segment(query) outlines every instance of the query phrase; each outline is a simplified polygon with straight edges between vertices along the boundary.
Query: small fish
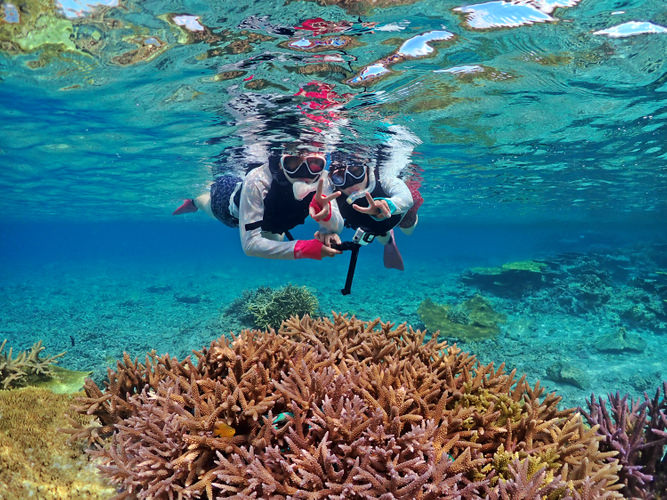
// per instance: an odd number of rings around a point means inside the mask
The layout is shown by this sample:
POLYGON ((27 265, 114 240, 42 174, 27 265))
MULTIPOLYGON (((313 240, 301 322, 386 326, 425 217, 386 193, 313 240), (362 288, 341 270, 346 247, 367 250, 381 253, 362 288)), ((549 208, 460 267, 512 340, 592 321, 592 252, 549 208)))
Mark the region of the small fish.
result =
POLYGON ((218 437, 233 437, 235 434, 235 429, 227 424, 223 422, 217 422, 214 426, 213 434, 218 437))
POLYGON ((71 334, 69 337, 71 342, 71 346, 75 346, 75 340, 73 336, 71 334))

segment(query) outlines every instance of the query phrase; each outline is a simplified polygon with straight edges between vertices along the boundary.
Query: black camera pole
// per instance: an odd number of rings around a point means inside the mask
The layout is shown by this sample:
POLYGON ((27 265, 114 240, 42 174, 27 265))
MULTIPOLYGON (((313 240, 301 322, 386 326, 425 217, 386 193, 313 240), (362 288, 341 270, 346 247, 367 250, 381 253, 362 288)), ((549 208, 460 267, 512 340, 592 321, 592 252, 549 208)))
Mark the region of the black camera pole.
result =
POLYGON ((357 260, 358 255, 361 245, 357 243, 349 241, 347 241, 333 247, 341 251, 351 250, 351 255, 347 273, 345 285, 341 292, 344 295, 349 295, 351 292, 352 281, 353 281, 357 260))
POLYGON ((342 295, 347 295, 351 293, 351 288, 354 275, 356 267, 357 259, 360 247, 359 243, 352 243, 350 262, 348 268, 345 286, 341 291, 342 295))

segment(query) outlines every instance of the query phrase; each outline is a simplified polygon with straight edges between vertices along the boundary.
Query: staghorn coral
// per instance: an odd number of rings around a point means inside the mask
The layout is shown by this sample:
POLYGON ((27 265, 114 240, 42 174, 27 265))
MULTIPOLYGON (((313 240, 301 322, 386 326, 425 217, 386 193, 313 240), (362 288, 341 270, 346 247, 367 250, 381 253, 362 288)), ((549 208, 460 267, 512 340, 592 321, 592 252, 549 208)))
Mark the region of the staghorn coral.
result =
POLYGON ((247 290, 226 309, 226 314, 237 315, 244 323, 260 329, 278 328, 283 321, 293 316, 301 316, 306 315, 315 316, 319 308, 319 302, 315 295, 305 286, 287 285, 278 289, 273 289, 269 287, 260 287, 253 290, 247 290))
POLYGON ((101 461, 100 471, 127 494, 140 498, 351 498, 465 498, 533 498, 513 495, 519 490, 557 498, 619 498, 617 476, 620 466, 597 447, 602 437, 585 426, 578 411, 558 409, 559 398, 504 371, 504 366, 480 365, 472 355, 433 339, 424 344, 426 332, 378 321, 366 322, 334 314, 333 320, 294 317, 284 322, 278 332, 245 331, 231 339, 220 338, 196 354, 197 362, 148 356, 145 365, 126 358, 109 375, 104 392, 90 380, 75 408, 80 413, 96 416, 103 427, 80 427, 70 432, 98 444, 89 452, 101 461), (235 430, 221 435, 219 428, 235 430))
POLYGON ((64 355, 64 352, 56 355, 45 358, 40 358, 40 354, 45 348, 41 345, 41 340, 34 344, 29 351, 20 351, 13 359, 11 347, 6 355, 2 353, 8 340, 4 340, 0 346, 0 383, 3 389, 8 389, 14 387, 18 387, 34 383, 36 381, 50 378, 53 374, 53 365, 56 359, 64 355))
POLYGON ((593 394, 587 402, 589 413, 581 410, 587 421, 597 429, 597 433, 604 438, 600 445, 602 450, 615 451, 622 468, 619 474, 623 485, 622 493, 630 498, 653 499, 665 498, 664 493, 667 489, 667 456, 664 451, 667 440, 667 382, 663 382, 662 395, 659 388, 652 400, 645 392, 643 399, 632 400, 627 394, 622 397, 617 393, 608 395, 609 411, 603 398, 596 399, 593 394))

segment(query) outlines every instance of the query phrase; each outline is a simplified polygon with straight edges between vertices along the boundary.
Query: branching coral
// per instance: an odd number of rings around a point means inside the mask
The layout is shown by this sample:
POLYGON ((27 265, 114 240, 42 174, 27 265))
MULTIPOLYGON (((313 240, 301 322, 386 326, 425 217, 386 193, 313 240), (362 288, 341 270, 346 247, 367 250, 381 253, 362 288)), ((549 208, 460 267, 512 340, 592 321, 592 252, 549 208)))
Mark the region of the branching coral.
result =
POLYGON ((589 413, 582 411, 588 422, 596 427, 598 434, 604 438, 600 446, 604 450, 615 451, 622 467, 620 474, 624 487, 622 491, 628 497, 645 499, 664 498, 660 495, 667 490, 667 456, 664 451, 667 440, 667 382, 663 382, 662 395, 659 388, 652 400, 645 394, 644 399, 632 400, 626 395, 622 397, 617 393, 608 395, 610 410, 602 398, 596 400, 593 394, 588 402, 589 413))
POLYGON ((2 389, 7 389, 26 385, 30 382, 42 378, 49 378, 52 374, 52 367, 56 359, 64 355, 64 352, 56 355, 44 358, 40 358, 40 353, 45 349, 39 341, 33 345, 29 351, 20 351, 14 359, 11 347, 6 355, 2 352, 8 340, 4 340, 0 346, 0 384, 2 389))
POLYGON ((424 344, 426 332, 378 321, 366 322, 334 314, 333 319, 292 318, 284 322, 278 332, 245 331, 230 340, 223 337, 196 354, 197 361, 149 357, 144 365, 127 359, 110 373, 104 392, 91 381, 86 386, 87 397, 78 402, 77 411, 96 416, 104 427, 72 431, 99 444, 90 453, 102 460, 101 471, 123 490, 139 498, 249 498, 372 498, 423 499, 534 498, 516 495, 517 490, 555 498, 581 498, 585 490, 590 498, 619 498, 617 479, 619 465, 597 447, 602 437, 584 425, 579 412, 558 409, 559 398, 504 371, 504 366, 480 365, 473 356, 433 339, 424 344))
POLYGON ((293 316, 301 316, 306 315, 315 316, 319 308, 319 302, 315 295, 307 288, 293 285, 287 285, 279 289, 275 290, 269 287, 261 287, 245 292, 227 308, 226 313, 238 315, 241 320, 254 327, 262 329, 273 328, 277 329, 283 321, 293 316))

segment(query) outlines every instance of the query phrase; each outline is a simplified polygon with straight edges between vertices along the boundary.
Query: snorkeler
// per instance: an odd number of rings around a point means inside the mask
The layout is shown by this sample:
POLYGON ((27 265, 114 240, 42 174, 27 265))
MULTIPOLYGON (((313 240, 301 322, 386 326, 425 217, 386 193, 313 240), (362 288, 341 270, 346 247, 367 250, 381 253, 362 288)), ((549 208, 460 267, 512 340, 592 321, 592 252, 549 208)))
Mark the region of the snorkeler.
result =
POLYGON ((211 184, 209 191, 193 199, 187 199, 172 215, 194 212, 200 209, 229 226, 239 228, 243 251, 245 255, 276 259, 296 259, 307 258, 319 260, 342 253, 322 243, 326 235, 342 232, 343 221, 336 204, 332 203, 341 193, 324 194, 331 191, 328 178, 324 175, 327 155, 317 152, 300 151, 293 154, 270 155, 267 163, 248 172, 244 178, 224 174, 211 184), (321 225, 317 234, 322 239, 293 240, 289 231, 304 222, 308 214, 321 225))
MULTIPOLYGON (((411 234, 418 223, 417 211, 423 200, 418 192, 418 184, 410 187, 397 175, 406 163, 415 144, 418 140, 401 127, 389 127, 389 131, 396 135, 389 143, 389 154, 384 158, 379 158, 372 169, 368 160, 359 154, 337 151, 331 154, 331 164, 329 170, 329 176, 336 191, 342 194, 336 201, 344 222, 345 226, 356 230, 355 239, 369 242, 375 239, 384 244, 384 267, 404 270, 404 263, 396 244, 393 228, 397 226, 406 234, 411 234)), ((338 235, 324 234, 316 234, 325 244, 334 245, 340 242, 338 235)))

